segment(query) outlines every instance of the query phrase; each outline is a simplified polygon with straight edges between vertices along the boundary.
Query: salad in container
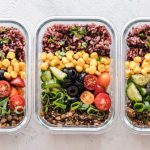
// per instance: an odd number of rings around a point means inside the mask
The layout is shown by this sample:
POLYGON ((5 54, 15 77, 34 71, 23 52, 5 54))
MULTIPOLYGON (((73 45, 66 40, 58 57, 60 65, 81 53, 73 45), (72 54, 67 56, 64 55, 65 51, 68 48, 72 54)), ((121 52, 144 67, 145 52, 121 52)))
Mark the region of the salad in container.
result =
POLYGON ((113 71, 111 67, 116 64, 113 64, 113 56, 111 51, 115 52, 115 38, 114 31, 108 23, 100 19, 87 19, 55 18, 53 19, 49 19, 43 22, 42 23, 37 30, 36 35, 36 62, 37 66, 36 81, 36 89, 35 93, 40 93, 36 97, 36 106, 39 102, 39 107, 36 108, 37 117, 41 123, 52 131, 54 130, 75 131, 98 131, 104 129, 111 122, 114 117, 115 110, 114 106, 115 98, 114 92, 112 92, 112 87, 115 87, 115 83, 113 75, 113 71))
POLYGON ((122 66, 124 73, 124 77, 122 77, 123 82, 122 87, 123 85, 122 89, 124 92, 124 96, 122 104, 122 110, 124 110, 123 115, 122 117, 130 129, 132 129, 135 133, 148 134, 150 130, 150 23, 148 18, 144 18, 140 19, 136 19, 136 20, 129 23, 126 27, 123 33, 122 44, 122 56, 123 62, 125 66, 123 68, 122 66))
POLYGON ((5 20, 0 20, 0 133, 7 133, 16 132, 24 126, 26 125, 29 119, 29 109, 27 105, 28 105, 28 95, 27 88, 29 85, 29 81, 27 84, 28 76, 26 73, 28 71, 28 67, 27 69, 29 58, 28 60, 29 42, 29 36, 27 31, 25 27, 20 23, 16 21, 9 19, 3 19, 5 20))

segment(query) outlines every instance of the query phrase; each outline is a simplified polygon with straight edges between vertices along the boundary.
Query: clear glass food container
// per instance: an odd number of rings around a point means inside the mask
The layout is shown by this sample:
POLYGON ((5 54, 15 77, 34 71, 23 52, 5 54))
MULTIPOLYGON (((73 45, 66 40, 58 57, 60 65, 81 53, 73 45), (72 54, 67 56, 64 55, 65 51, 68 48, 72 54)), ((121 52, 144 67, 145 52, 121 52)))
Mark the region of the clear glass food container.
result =
POLYGON ((28 74, 31 72, 29 64, 31 64, 30 60, 31 52, 31 40, 30 33, 28 29, 24 24, 17 20, 13 18, 10 18, 6 19, 0 19, 0 26, 9 27, 14 27, 20 30, 23 35, 25 38, 26 45, 25 46, 25 58, 26 66, 25 71, 26 71, 25 88, 25 94, 24 96, 26 105, 25 108, 25 115, 23 120, 15 127, 10 127, 0 128, 0 134, 8 134, 17 133, 21 131, 24 127, 26 127, 30 119, 31 111, 31 102, 30 104, 31 96, 31 77, 30 79, 31 75, 32 74, 28 74))
POLYGON ((35 104, 35 117, 38 122, 49 130, 50 132, 55 133, 103 133, 112 123, 116 119, 117 105, 117 93, 118 93, 116 89, 117 77, 117 69, 116 71, 117 63, 117 41, 116 32, 113 26, 106 20, 102 18, 96 17, 68 17, 70 16, 65 17, 61 17, 57 16, 58 17, 54 17, 48 18, 43 21, 37 26, 35 34, 35 61, 36 66, 35 67, 35 88, 34 92, 35 104), (48 26, 55 24, 55 23, 66 24, 89 24, 93 23, 103 25, 105 25, 111 35, 112 39, 111 51, 110 54, 111 60, 110 71, 112 80, 110 85, 108 91, 112 100, 112 106, 110 110, 111 112, 108 119, 98 127, 86 127, 66 126, 60 127, 52 125, 51 125, 42 117, 39 114, 41 107, 41 102, 40 97, 41 89, 40 70, 40 63, 41 65, 40 59, 40 55, 42 51, 42 38, 45 31, 48 26))
POLYGON ((127 83, 125 75, 125 63, 127 56, 127 48, 128 48, 126 40, 127 37, 129 32, 131 31, 132 27, 137 27, 135 26, 147 24, 150 25, 150 18, 143 17, 145 18, 137 18, 133 20, 132 20, 126 24, 122 31, 121 36, 121 50, 119 55, 120 57, 120 64, 118 64, 121 69, 120 76, 121 81, 120 82, 121 86, 120 99, 121 97, 120 108, 120 112, 121 110, 120 116, 123 123, 128 129, 134 133, 139 134, 150 134, 150 128, 148 127, 138 127, 132 124, 132 123, 129 119, 126 113, 126 87, 127 83))

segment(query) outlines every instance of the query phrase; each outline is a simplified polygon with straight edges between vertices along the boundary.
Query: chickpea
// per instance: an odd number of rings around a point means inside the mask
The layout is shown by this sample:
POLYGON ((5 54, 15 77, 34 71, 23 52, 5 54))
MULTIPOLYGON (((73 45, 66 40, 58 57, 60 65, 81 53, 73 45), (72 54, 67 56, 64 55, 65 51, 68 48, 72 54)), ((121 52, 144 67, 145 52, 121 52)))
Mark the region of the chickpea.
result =
POLYGON ((44 61, 45 61, 47 57, 47 53, 45 52, 43 52, 40 57, 41 60, 44 61))
POLYGON ((77 65, 83 67, 85 63, 85 62, 83 58, 79 58, 77 62, 77 65))
POLYGON ((69 59, 68 61, 67 57, 63 57, 62 60, 63 64, 69 63, 69 59))
POLYGON ((133 61, 132 60, 129 64, 129 68, 132 69, 133 69, 138 65, 133 61))
POLYGON ((16 78, 17 77, 17 73, 15 71, 11 71, 10 74, 12 78, 16 78))
POLYGON ((83 56, 84 61, 85 61, 89 58, 89 54, 88 53, 84 53, 83 56))
POLYGON ((66 69, 67 68, 71 68, 74 67, 73 63, 69 63, 65 64, 66 69))
POLYGON ((11 64, 14 66, 15 63, 19 61, 15 60, 17 59, 15 58, 11 60, 11 64))
POLYGON ((77 60, 79 59, 79 55, 77 53, 73 55, 73 58, 77 60))
POLYGON ((51 66, 55 66, 59 64, 59 61, 57 59, 53 59, 50 63, 51 66))
POLYGON ((4 59, 2 62, 2 65, 5 67, 9 67, 10 65, 10 61, 8 59, 4 59))
POLYGON ((68 55, 67 58, 69 61, 73 61, 73 57, 70 55, 68 55))
POLYGON ((108 72, 109 72, 110 68, 110 66, 109 65, 105 65, 105 71, 108 72))
POLYGON ((67 51, 66 54, 67 58, 69 56, 73 56, 74 54, 74 52, 72 51, 67 51))
POLYGON ((54 59, 54 54, 50 52, 50 53, 47 54, 46 59, 50 60, 50 61, 54 59))
POLYGON ((134 73, 137 74, 141 73, 141 68, 139 67, 135 67, 133 70, 134 73))
POLYGON ((85 60, 86 64, 90 64, 91 58, 88 58, 85 60))
POLYGON ((0 62, 0 68, 3 66, 1 60, 0 62))
POLYGON ((82 51, 78 51, 77 53, 79 57, 82 57, 82 51))
POLYGON ((146 69, 142 69, 141 72, 143 75, 147 75, 147 70, 146 69))
POLYGON ((96 59, 91 59, 90 64, 90 66, 95 66, 96 68, 97 64, 97 63, 96 59))
POLYGON ((84 69, 80 66, 77 66, 75 67, 78 72, 82 72, 83 70, 84 69))
POLYGON ((89 65, 88 64, 84 64, 83 68, 86 70, 88 67, 89 69, 89 65))
POLYGON ((144 61, 142 64, 142 68, 144 68, 150 66, 148 62, 144 61))
POLYGON ((23 80, 26 78, 26 75, 24 71, 21 71, 20 76, 23 80))
POLYGON ((125 68, 129 68, 129 61, 126 61, 125 64, 125 68))
POLYGON ((77 61, 74 59, 72 62, 75 67, 77 65, 77 61))
POLYGON ((48 70, 49 65, 47 64, 49 63, 45 62, 43 64, 42 62, 41 69, 42 70, 44 71, 48 70))
POLYGON ((90 74, 95 74, 96 70, 96 67, 94 66, 90 66, 89 71, 90 74))
POLYGON ((126 69, 125 72, 127 79, 131 74, 131 70, 130 69, 126 69))
POLYGON ((141 57, 137 56, 134 58, 134 62, 136 63, 140 63, 142 61, 141 57))
POLYGON ((107 65, 108 64, 108 60, 104 57, 101 57, 101 61, 99 61, 103 64, 107 65))
POLYGON ((98 56, 97 52, 93 52, 90 56, 91 56, 91 58, 97 59, 98 57, 98 56))
POLYGON ((11 80, 11 76, 10 73, 6 72, 5 71, 4 76, 5 78, 9 80, 10 78, 11 80))

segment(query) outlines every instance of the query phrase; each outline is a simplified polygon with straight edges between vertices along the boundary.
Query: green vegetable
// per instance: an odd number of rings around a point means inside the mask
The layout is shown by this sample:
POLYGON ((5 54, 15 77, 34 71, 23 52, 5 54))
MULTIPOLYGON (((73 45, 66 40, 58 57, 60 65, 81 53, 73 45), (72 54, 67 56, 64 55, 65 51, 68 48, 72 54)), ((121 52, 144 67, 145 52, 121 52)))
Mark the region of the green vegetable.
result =
POLYGON ((58 80, 62 81, 63 79, 67 77, 67 74, 63 72, 55 67, 50 67, 50 69, 52 73, 58 80))
POLYGON ((140 92, 141 95, 144 96, 147 94, 147 90, 146 89, 142 87, 143 88, 138 88, 140 92))
POLYGON ((82 42, 81 47, 82 48, 86 48, 88 44, 86 42, 82 42))
POLYGON ((82 104, 82 105, 79 109, 79 110, 84 111, 88 109, 89 107, 90 106, 86 104, 82 104))
POLYGON ((10 99, 6 98, 4 100, 3 98, 0 102, 0 115, 3 116, 7 114, 10 114, 10 109, 8 109, 8 100, 10 99))
POLYGON ((133 82, 137 85, 141 86, 145 86, 147 83, 148 85, 148 83, 150 80, 150 74, 144 75, 138 74, 136 75, 132 75, 131 78, 133 82))
POLYGON ((81 107, 82 103, 78 101, 71 104, 71 110, 75 110, 81 107))
POLYGON ((142 95, 141 97, 140 93, 136 87, 134 83, 130 82, 132 83, 129 83, 129 84, 126 91, 127 93, 128 98, 133 101, 142 101, 142 95))
POLYGON ((51 79, 51 75, 50 71, 45 71, 43 72, 42 72, 41 76, 41 80, 44 82, 49 81, 51 79))
POLYGON ((48 39, 48 43, 55 43, 56 41, 55 42, 56 38, 57 37, 49 37, 48 39))
POLYGON ((5 58, 5 54, 1 51, 0 52, 0 59, 4 59, 5 58))
POLYGON ((8 44, 10 40, 9 38, 5 37, 4 38, 0 38, 0 44, 8 44))
POLYGON ((144 33, 140 33, 139 36, 141 38, 145 38, 146 37, 144 33))
POLYGON ((150 95, 147 95, 144 99, 144 101, 149 101, 150 103, 150 95))
POLYGON ((135 103, 133 107, 133 109, 137 111, 138 112, 143 112, 145 109, 145 105, 142 103, 135 103))

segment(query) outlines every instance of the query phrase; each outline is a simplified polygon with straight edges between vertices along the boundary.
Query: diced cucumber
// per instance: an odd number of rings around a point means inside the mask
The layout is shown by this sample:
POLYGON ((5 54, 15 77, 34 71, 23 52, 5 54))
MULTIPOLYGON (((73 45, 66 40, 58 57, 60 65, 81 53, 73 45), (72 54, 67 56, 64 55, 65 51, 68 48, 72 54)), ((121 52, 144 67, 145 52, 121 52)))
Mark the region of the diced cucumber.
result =
POLYGON ((141 87, 139 88, 138 88, 140 92, 141 95, 144 96, 147 94, 147 90, 145 88, 141 87))
POLYGON ((141 97, 140 93, 136 87, 134 83, 130 82, 128 86, 126 91, 127 93, 128 98, 132 101, 137 101, 135 102, 142 101, 142 95, 141 97))
POLYGON ((132 75, 131 78, 133 82, 137 85, 142 86, 144 86, 149 83, 147 82, 150 82, 150 74, 144 75, 138 74, 136 75, 132 75))
POLYGON ((67 78, 67 74, 63 72, 55 67, 50 67, 50 69, 52 73, 57 79, 62 81, 66 76, 67 78))
POLYGON ((41 80, 44 82, 49 81, 51 78, 51 72, 49 71, 45 71, 43 72, 42 72, 41 76, 41 80))
POLYGON ((55 88, 59 88, 60 86, 61 85, 54 80, 49 80, 51 81, 45 82, 42 84, 42 88, 44 89, 51 88, 49 89, 55 88))

